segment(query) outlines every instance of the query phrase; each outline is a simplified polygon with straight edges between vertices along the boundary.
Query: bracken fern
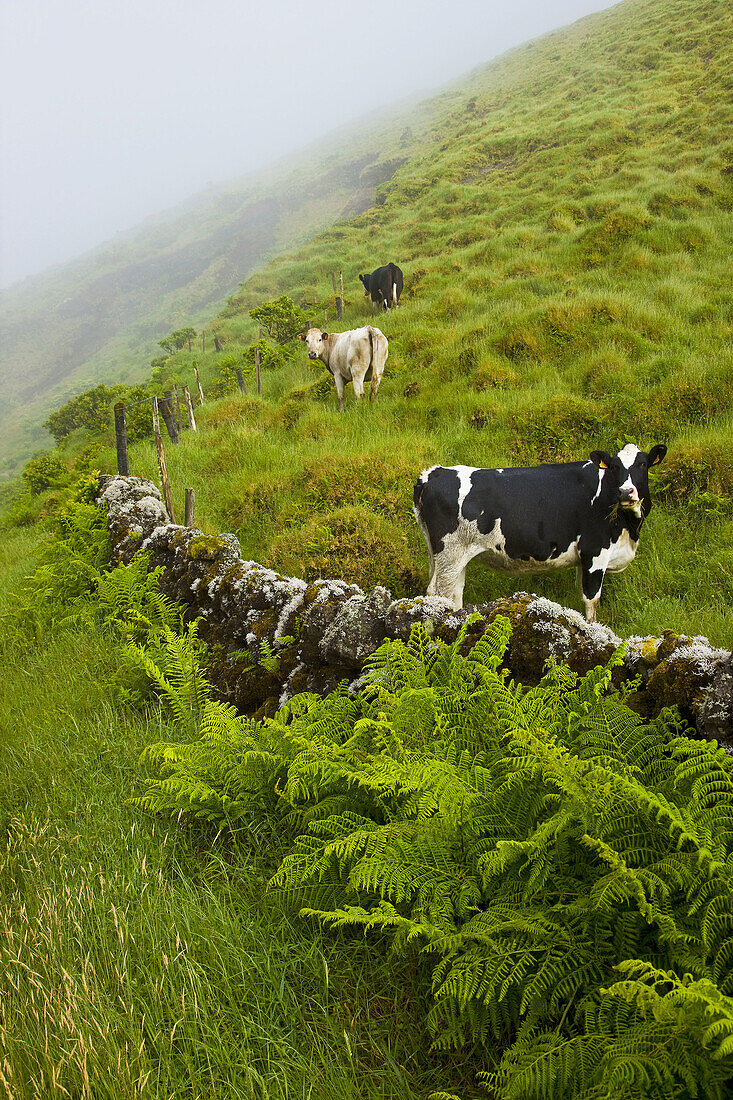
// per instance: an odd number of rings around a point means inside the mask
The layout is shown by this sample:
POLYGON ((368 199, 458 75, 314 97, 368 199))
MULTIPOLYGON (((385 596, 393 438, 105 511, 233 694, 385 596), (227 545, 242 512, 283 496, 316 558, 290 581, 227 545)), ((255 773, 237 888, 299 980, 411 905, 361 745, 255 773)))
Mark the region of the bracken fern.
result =
POLYGON ((525 692, 500 667, 511 631, 507 620, 498 618, 469 653, 464 655, 465 630, 451 646, 435 641, 417 624, 407 643, 386 641, 368 662, 365 687, 352 699, 345 684, 327 698, 297 696, 272 719, 255 722, 203 698, 198 739, 187 745, 152 747, 146 757, 159 770, 138 802, 154 810, 191 811, 216 821, 279 811, 300 834, 271 881, 279 901, 329 926, 387 930, 398 952, 419 948, 432 966, 433 1005, 426 1020, 437 1049, 466 1042, 501 1043, 507 1051, 487 1080, 500 1097, 722 1097, 733 1069, 733 948, 733 780, 729 758, 715 745, 688 739, 678 715, 669 711, 646 723, 610 690, 614 661, 581 677, 551 663, 539 685, 525 692))

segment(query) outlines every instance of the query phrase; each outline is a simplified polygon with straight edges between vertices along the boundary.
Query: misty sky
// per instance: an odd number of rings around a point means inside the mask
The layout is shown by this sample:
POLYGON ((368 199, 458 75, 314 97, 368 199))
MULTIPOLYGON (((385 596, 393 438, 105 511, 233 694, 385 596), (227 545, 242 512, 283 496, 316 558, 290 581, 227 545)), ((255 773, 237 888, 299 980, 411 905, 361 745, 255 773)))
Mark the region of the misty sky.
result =
POLYGON ((454 0, 439 4, 423 0, 389 0, 389 4, 338 0, 258 0, 5 0, 0 18, 0 287, 72 257, 213 183, 223 183, 269 163, 350 120, 418 91, 428 92, 523 41, 612 5, 609 0, 454 0))

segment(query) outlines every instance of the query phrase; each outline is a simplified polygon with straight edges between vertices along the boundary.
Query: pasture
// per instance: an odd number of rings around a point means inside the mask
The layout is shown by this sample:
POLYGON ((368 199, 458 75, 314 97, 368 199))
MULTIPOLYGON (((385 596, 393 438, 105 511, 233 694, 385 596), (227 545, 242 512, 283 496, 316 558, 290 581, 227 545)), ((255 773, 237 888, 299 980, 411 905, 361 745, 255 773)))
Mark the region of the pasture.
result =
MULTIPOLYGON (((207 328, 207 351, 178 351, 165 366, 165 380, 193 383, 192 362, 197 361, 207 388, 240 361, 250 390, 206 405, 196 413, 202 431, 167 452, 174 485, 196 488, 198 524, 209 532, 235 531, 247 556, 300 576, 340 575, 366 586, 385 582, 399 595, 424 591, 428 563, 411 512, 412 486, 427 465, 507 466, 586 459, 592 449, 665 443, 670 453, 651 481, 654 504, 633 566, 606 585, 601 615, 620 635, 675 629, 729 645, 733 640, 733 356, 729 264, 733 199, 733 148, 730 138, 730 11, 724 6, 681 0, 646 0, 612 9, 514 52, 441 95, 415 121, 422 148, 379 192, 377 206, 273 260, 239 289, 207 328), (357 273, 390 259, 401 265, 406 283, 399 309, 373 316, 389 339, 389 359, 377 399, 371 407, 357 407, 350 385, 340 417, 330 375, 303 354, 264 375, 262 399, 255 397, 247 350, 258 333, 247 311, 285 293, 320 326, 326 307, 331 329, 357 328, 373 319, 357 273), (330 274, 344 271, 346 306, 342 324, 336 326, 330 274)), ((479 603, 512 590, 512 581, 476 565, 468 570, 466 601, 479 603)), ((571 573, 528 580, 528 586, 558 601, 581 607, 571 573)), ((133 449, 133 472, 157 478, 154 448, 142 443, 133 449)), ((114 468, 110 444, 95 455, 94 464, 114 468)), ((86 441, 71 437, 64 457, 71 462, 86 441)))
MULTIPOLYGON (((185 485, 196 489, 197 524, 209 533, 235 531, 246 556, 304 578, 336 576, 403 595, 425 591, 428 561, 411 509, 414 479, 428 464, 501 466, 584 459, 596 448, 614 452, 627 441, 670 449, 651 482, 654 504, 632 566, 605 584, 599 617, 621 635, 684 632, 733 646, 733 321, 729 277, 733 191, 733 10, 713 0, 628 0, 617 7, 515 51, 442 93, 408 119, 411 155, 366 211, 277 256, 243 284, 207 326, 206 352, 182 350, 169 357, 152 384, 192 383, 195 358, 208 393, 219 384, 223 395, 195 410, 200 429, 165 449, 179 511, 185 485), (344 330, 373 321, 357 275, 391 260, 405 272, 400 307, 373 318, 391 342, 377 400, 356 404, 350 386, 340 414, 332 378, 302 352, 264 375, 262 397, 253 392, 250 350, 259 333, 249 310, 286 294, 320 326, 325 308, 335 329, 331 273, 345 272, 344 330), (243 365, 249 394, 232 392, 232 361, 243 365)), ((478 1045, 433 1051, 424 1025, 432 992, 420 960, 388 954, 385 930, 321 932, 265 892, 267 882, 293 845, 293 817, 225 819, 213 826, 181 816, 152 818, 131 803, 140 751, 152 742, 190 743, 200 730, 175 719, 132 666, 123 630, 104 622, 94 601, 49 604, 55 580, 42 573, 30 593, 23 580, 44 553, 38 518, 58 510, 69 481, 92 469, 114 470, 113 436, 80 429, 63 440, 56 454, 62 472, 47 489, 13 503, 0 546, 4 729, 0 750, 2 941, 0 948, 0 1091, 9 1097, 152 1098, 424 1098, 443 1086, 464 1099, 488 1095, 476 1072, 494 1068, 519 1018, 478 1045)), ((648 850, 621 826, 616 843, 633 868, 621 920, 602 917, 622 960, 644 957, 686 973, 695 943, 695 975, 708 975, 699 915, 685 912, 673 938, 663 895, 649 928, 636 889, 647 873, 648 850)), ((532 929, 542 928, 551 906, 573 904, 613 859, 608 835, 590 828, 597 801, 589 785, 578 822, 565 814, 562 840, 592 874, 559 898, 532 869, 532 929)), ((701 848, 668 829, 633 765, 624 782, 648 816, 648 833, 678 895, 666 851, 722 880, 730 864, 728 831, 701 828, 701 848)), ((514 581, 474 563, 467 572, 466 602, 482 602, 514 590, 514 581)), ((522 579, 523 586, 580 609, 572 570, 522 579)), ((641 755, 666 799, 669 730, 658 728, 655 753, 641 755)), ((156 450, 145 440, 130 447, 131 472, 158 480, 156 450)), ((447 755, 407 723, 427 771, 443 769, 447 755)), ((541 734, 535 743, 587 778, 586 760, 541 734)), ((625 866, 593 895, 615 915, 625 866)), ((534 1097, 509 1070, 490 1097, 534 1097)), ((565 1008, 545 1024, 575 1042, 565 1008)), ((728 793, 730 774, 719 760, 709 773, 728 793)), ((568 1081, 553 1094, 571 1100, 582 1092, 568 1081)), ((725 945, 715 979, 730 983, 725 945)), ((618 981, 608 955, 598 982, 618 981)), ((533 784, 532 755, 514 747, 533 784)), ((710 923, 724 940, 729 910, 710 923)), ((538 793, 538 829, 545 829, 544 792, 538 793)), ((503 748, 493 746, 492 767, 504 768, 503 748)))

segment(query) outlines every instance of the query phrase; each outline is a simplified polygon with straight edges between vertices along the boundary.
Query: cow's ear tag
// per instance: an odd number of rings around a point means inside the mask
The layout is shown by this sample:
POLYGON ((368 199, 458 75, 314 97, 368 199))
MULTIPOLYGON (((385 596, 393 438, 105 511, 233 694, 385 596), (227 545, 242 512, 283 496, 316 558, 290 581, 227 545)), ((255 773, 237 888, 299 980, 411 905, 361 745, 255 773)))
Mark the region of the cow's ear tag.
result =
POLYGON ((325 331, 321 333, 323 339, 327 338, 329 334, 325 331))
POLYGON ((303 334, 299 334, 298 338, 302 341, 305 340, 305 335, 303 334))
POLYGON ((599 459, 599 467, 604 470, 608 468, 606 462, 601 459, 600 461, 599 459))

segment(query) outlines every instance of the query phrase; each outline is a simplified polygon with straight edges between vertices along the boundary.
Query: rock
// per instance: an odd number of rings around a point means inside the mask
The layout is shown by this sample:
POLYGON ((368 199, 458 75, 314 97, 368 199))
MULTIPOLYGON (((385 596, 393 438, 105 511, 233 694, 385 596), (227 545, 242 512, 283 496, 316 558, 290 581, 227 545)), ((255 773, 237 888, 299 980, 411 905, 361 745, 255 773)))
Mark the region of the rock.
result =
POLYGON ((393 601, 390 591, 378 585, 367 595, 359 593, 342 602, 333 618, 322 634, 319 646, 320 655, 324 663, 354 669, 360 669, 367 657, 383 642, 386 633, 385 622, 387 612, 393 601))
POLYGON ((415 622, 422 621, 431 634, 441 629, 446 632, 453 629, 457 632, 461 624, 470 614, 470 610, 455 611, 450 601, 440 597, 426 596, 418 596, 393 601, 389 606, 385 618, 385 630, 388 636, 405 641, 409 638, 410 630, 415 622))
POLYGON ((733 752, 733 654, 728 654, 718 662, 715 674, 707 688, 703 689, 701 701, 695 716, 698 730, 709 739, 715 739, 725 746, 727 750, 733 752))
POLYGON ((141 478, 117 475, 99 475, 100 494, 97 500, 107 506, 109 527, 112 543, 112 560, 114 564, 121 562, 128 564, 143 542, 156 528, 168 523, 168 517, 160 492, 152 482, 141 478))
POLYGON ((307 586, 303 602, 303 616, 300 639, 299 660, 308 667, 319 666, 322 662, 320 643, 325 633, 335 618, 342 603, 349 599, 364 596, 363 590, 355 585, 350 585, 345 582, 319 579, 307 586))

